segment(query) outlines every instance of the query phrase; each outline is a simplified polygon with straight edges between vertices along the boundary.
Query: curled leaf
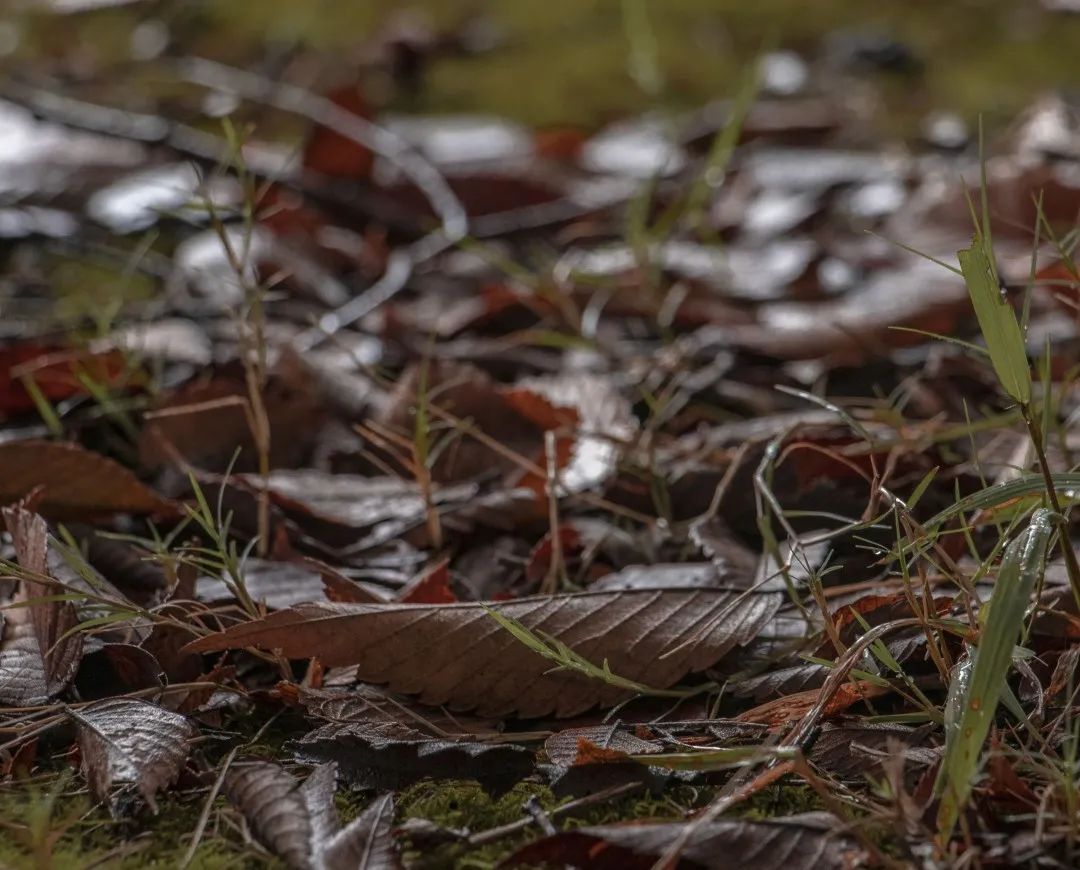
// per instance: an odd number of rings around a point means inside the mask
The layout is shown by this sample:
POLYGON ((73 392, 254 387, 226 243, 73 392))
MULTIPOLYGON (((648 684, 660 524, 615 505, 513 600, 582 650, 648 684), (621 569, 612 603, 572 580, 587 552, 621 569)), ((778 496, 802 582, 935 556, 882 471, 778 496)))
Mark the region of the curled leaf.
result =
POLYGON ((302 784, 281 766, 272 762, 252 760, 235 764, 226 774, 224 788, 229 799, 243 814, 256 837, 291 868, 298 870, 398 870, 401 865, 392 837, 393 799, 389 794, 376 798, 359 817, 342 830, 333 802, 336 769, 334 764, 318 766, 302 784))
POLYGON ((159 790, 175 781, 189 753, 196 729, 185 717, 146 702, 128 698, 119 698, 102 701, 80 711, 70 710, 69 714, 76 723, 83 770, 95 800, 106 801, 113 783, 131 784, 156 813, 155 795, 159 790))
POLYGON ((74 677, 82 656, 83 636, 73 630, 79 621, 76 609, 70 600, 56 600, 57 589, 52 589, 32 577, 44 578, 48 573, 48 529, 42 517, 20 505, 4 508, 3 516, 12 538, 21 569, 25 574, 11 603, 17 606, 5 611, 0 627, 0 702, 25 706, 40 704, 63 691, 74 677))

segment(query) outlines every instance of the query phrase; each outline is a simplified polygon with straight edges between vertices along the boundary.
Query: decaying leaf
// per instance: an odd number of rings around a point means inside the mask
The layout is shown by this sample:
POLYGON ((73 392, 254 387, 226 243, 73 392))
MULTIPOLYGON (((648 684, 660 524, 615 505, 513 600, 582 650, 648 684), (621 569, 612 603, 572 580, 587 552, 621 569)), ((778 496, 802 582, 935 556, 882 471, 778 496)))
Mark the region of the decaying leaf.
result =
POLYGON ((22 578, 11 604, 18 605, 2 611, 4 618, 0 625, 0 703, 24 706, 40 704, 63 691, 74 677, 82 655, 83 635, 73 630, 79 621, 73 602, 52 598, 60 591, 30 578, 48 576, 48 531, 44 519, 21 505, 4 508, 3 515, 14 545, 21 569, 29 575, 22 578))
MULTIPOLYGON (((680 866, 709 868, 752 867, 764 870, 845 870, 858 865, 861 852, 850 840, 836 834, 838 820, 826 814, 808 814, 759 822, 724 819, 694 828, 682 851, 680 866)), ((503 862, 504 867, 547 865, 588 867, 592 870, 647 870, 683 835, 686 823, 630 823, 579 828, 558 833, 522 847, 503 862)))
POLYGON ((89 451, 75 444, 30 440, 0 443, 0 502, 7 503, 22 498, 37 487, 44 488, 37 507, 44 516, 61 520, 74 519, 118 513, 178 515, 178 507, 142 483, 128 470, 109 458, 89 451))
MULTIPOLYGON (((737 718, 741 722, 766 724, 776 726, 799 719, 820 701, 822 689, 816 688, 784 696, 764 703, 743 712, 737 718)), ((828 699, 822 710, 824 716, 837 715, 860 701, 888 694, 892 689, 866 681, 858 680, 842 684, 828 699)))
POLYGON ((326 870, 398 870, 402 865, 392 835, 394 804, 392 796, 387 794, 375 799, 357 819, 333 837, 321 851, 322 867, 326 870))
POLYGON ((196 729, 186 718, 149 703, 129 698, 119 698, 99 702, 80 711, 73 710, 68 713, 76 723, 83 770, 95 800, 108 801, 111 786, 115 783, 130 784, 156 813, 155 795, 159 790, 175 781, 189 753, 196 729))
MULTIPOLYGON (((611 705, 628 697, 628 690, 577 675, 551 671, 551 662, 524 646, 490 617, 482 604, 423 605, 357 604, 303 604, 195 641, 188 649, 204 652, 246 646, 279 650, 289 658, 317 657, 328 666, 356 664, 359 679, 418 696, 423 703, 499 716, 514 712, 522 716, 573 715, 597 705, 611 705)), ((689 673, 709 667, 731 649, 752 639, 779 607, 780 594, 737 593, 712 589, 663 589, 537 597, 491 605, 529 630, 547 633, 596 665, 606 661, 614 674, 660 689, 669 687, 689 673)))
POLYGON ((286 697, 294 692, 308 715, 323 724, 290 745, 299 759, 309 762, 336 762, 342 776, 355 787, 383 790, 400 789, 428 776, 477 779, 489 791, 502 791, 533 771, 534 751, 506 741, 493 727, 493 722, 458 716, 450 717, 435 709, 426 709, 386 693, 376 687, 361 685, 350 691, 315 691, 292 686, 278 688, 286 697))
POLYGON ((549 762, 564 767, 601 763, 628 761, 628 756, 654 753, 662 750, 662 744, 654 740, 644 739, 616 723, 611 725, 569 729, 555 733, 544 742, 544 750, 549 762))
POLYGON ((229 799, 243 814, 256 837, 291 868, 302 870, 396 870, 401 866, 392 837, 393 799, 389 794, 376 798, 359 817, 342 830, 333 801, 336 773, 334 764, 319 765, 302 784, 281 766, 271 762, 251 760, 235 763, 226 774, 224 788, 229 799))
MULTIPOLYGON (((816 738, 809 754, 809 760, 815 765, 837 777, 849 779, 860 778, 865 774, 881 775, 880 765, 899 751, 905 751, 905 759, 910 760, 906 749, 923 746, 928 736, 929 728, 912 728, 892 723, 861 723, 855 720, 841 723, 826 723, 816 738)), ((922 756, 924 760, 934 751, 925 749, 922 756)))

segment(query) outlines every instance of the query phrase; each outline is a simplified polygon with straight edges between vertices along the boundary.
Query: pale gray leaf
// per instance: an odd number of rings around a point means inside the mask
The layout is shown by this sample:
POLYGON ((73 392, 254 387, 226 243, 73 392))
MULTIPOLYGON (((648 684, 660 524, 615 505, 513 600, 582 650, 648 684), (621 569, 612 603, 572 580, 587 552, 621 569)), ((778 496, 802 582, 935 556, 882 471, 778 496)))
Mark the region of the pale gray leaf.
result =
POLYGON ((197 732, 194 726, 185 717, 149 703, 129 698, 103 700, 80 711, 70 710, 69 714, 76 722, 83 769, 95 800, 106 801, 113 783, 131 784, 156 813, 155 795, 159 790, 175 781, 190 752, 191 743, 197 732))

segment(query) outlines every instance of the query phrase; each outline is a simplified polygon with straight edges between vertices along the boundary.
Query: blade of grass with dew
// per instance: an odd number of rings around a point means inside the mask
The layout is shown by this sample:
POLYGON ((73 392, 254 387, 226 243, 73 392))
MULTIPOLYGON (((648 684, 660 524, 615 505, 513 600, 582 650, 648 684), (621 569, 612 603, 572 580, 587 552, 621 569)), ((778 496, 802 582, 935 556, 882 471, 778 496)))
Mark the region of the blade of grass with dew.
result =
MULTIPOLYGON (((1045 493, 1045 483, 1043 477, 1037 474, 1026 474, 1013 480, 991 486, 970 494, 959 499, 947 508, 936 514, 921 525, 925 530, 934 531, 948 521, 971 511, 995 509, 1002 507, 1011 502, 1045 493)), ((1075 500, 1077 496, 1070 493, 1080 490, 1080 472, 1059 472, 1051 474, 1051 479, 1057 491, 1068 496, 1070 500, 1075 500)), ((914 543, 906 538, 901 544, 901 553, 914 543)))
POLYGON ((941 798, 937 817, 938 835, 943 843, 950 838, 962 809, 967 802, 978 767, 982 749, 997 710, 1012 659, 1013 649, 1021 634, 1025 612, 1037 580, 1043 570, 1046 550, 1054 527, 1054 516, 1049 510, 1036 510, 1029 525, 1006 549, 988 607, 990 608, 971 666, 969 678, 962 670, 955 673, 946 710, 946 747, 934 789, 941 798))
POLYGON ((653 767, 659 767, 672 770, 693 771, 710 771, 749 766, 770 760, 791 760, 799 757, 799 750, 795 747, 746 746, 744 747, 724 747, 695 751, 653 754, 629 755, 631 760, 653 767))

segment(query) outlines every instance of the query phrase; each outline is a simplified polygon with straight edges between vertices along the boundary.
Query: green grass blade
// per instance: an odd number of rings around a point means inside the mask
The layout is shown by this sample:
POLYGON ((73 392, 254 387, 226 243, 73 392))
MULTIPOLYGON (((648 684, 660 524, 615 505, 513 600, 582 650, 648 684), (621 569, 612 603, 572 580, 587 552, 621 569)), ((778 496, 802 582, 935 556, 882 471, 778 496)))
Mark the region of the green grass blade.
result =
POLYGON ((935 788, 941 799, 937 819, 939 837, 944 842, 950 838, 962 809, 967 802, 979 765, 982 748, 994 718, 1010 666, 1014 647, 1021 635, 1025 611, 1038 578, 1043 570, 1046 550, 1054 525, 1052 512, 1041 509, 1036 511, 1029 526, 1006 548, 989 605, 990 611, 982 631, 969 676, 960 672, 956 674, 946 707, 946 747, 935 788))
MULTIPOLYGON (((922 525, 926 531, 932 533, 951 520, 972 511, 998 508, 1013 501, 1045 495, 1046 487, 1044 478, 1038 474, 1026 474, 1013 480, 985 488, 958 499, 951 505, 925 521, 922 525)), ((1058 494, 1070 503, 1076 499, 1076 494, 1080 489, 1080 472, 1057 472, 1049 475, 1058 494)), ((900 552, 904 552, 916 542, 909 537, 901 541, 900 552)))
POLYGON ((970 248, 958 252, 958 258, 965 281, 994 370, 1002 386, 1011 397, 1024 405, 1030 402, 1032 389, 1030 369, 1023 338, 1015 312, 1007 299, 1003 297, 995 276, 992 257, 986 237, 979 233, 970 248))

